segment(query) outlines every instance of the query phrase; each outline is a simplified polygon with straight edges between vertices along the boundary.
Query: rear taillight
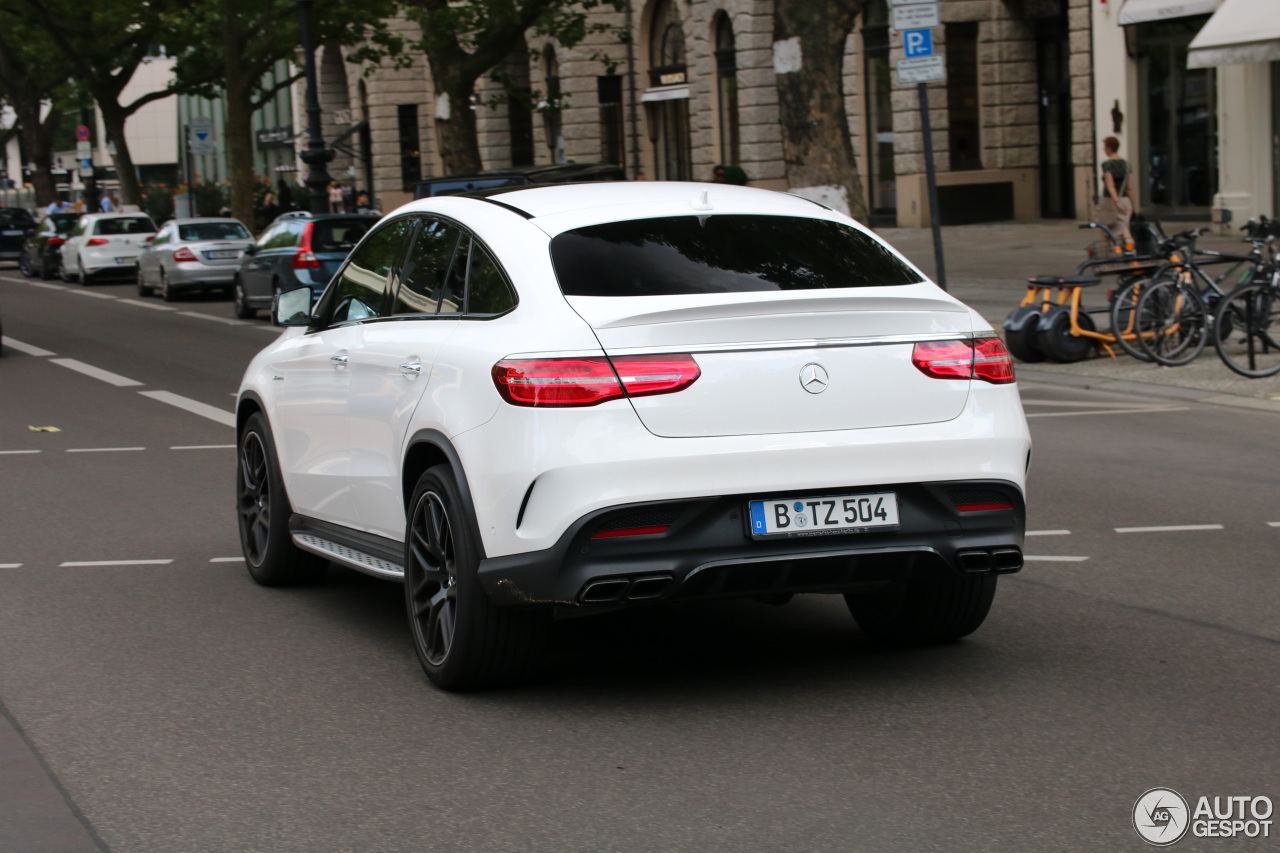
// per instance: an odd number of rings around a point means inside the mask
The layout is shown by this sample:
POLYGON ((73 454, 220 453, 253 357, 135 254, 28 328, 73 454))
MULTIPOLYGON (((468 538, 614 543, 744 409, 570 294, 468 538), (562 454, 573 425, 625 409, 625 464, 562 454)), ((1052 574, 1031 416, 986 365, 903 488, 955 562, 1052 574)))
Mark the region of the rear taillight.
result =
POLYGON ((101 246, 106 245, 110 242, 106 239, 94 237, 88 240, 86 243, 87 246, 101 246))
POLYGON ((315 223, 307 223, 304 228, 299 246, 292 258, 292 269, 303 269, 320 268, 322 264, 312 250, 312 235, 315 223))
POLYGON ((538 359, 504 359, 493 367, 492 376, 500 394, 509 404, 533 407, 557 407, 590 406, 626 396, 643 396, 670 393, 686 388, 698 378, 700 371, 691 355, 618 356, 612 360, 603 356, 538 359))
POLYGON ((985 336, 972 340, 936 341, 919 342, 915 344, 912 357, 913 364, 926 375, 942 379, 978 379, 994 384, 1008 384, 1015 381, 1012 358, 1004 344, 998 337, 985 336))
POLYGON ((172 256, 173 260, 177 262, 199 262, 197 257, 188 247, 180 247, 172 256))
POLYGON ((61 237, 49 237, 46 242, 48 246, 59 246, 65 244, 66 239, 61 237))

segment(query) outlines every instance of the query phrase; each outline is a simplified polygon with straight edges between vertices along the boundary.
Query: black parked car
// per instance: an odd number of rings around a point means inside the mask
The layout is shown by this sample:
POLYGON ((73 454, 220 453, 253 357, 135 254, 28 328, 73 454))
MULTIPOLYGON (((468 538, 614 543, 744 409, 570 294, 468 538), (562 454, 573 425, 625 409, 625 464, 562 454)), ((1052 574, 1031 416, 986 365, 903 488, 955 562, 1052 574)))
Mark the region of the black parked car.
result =
POLYGON ((81 215, 77 213, 56 213, 46 215, 23 242, 18 260, 20 270, 27 277, 37 276, 42 279, 52 278, 58 274, 61 262, 61 247, 81 215))
POLYGON ((9 260, 15 260, 19 258, 22 252, 23 242, 36 228, 35 220, 27 210, 22 208, 0 208, 0 259, 9 260))
POLYGON ((591 182, 626 181, 624 168, 611 164, 557 164, 514 168, 465 176, 437 177, 418 182, 415 187, 415 199, 458 194, 472 191, 508 187, 591 182))
POLYGON ((316 215, 303 211, 285 213, 276 219, 245 252, 235 277, 234 288, 235 314, 242 319, 252 318, 260 308, 269 308, 276 293, 303 286, 311 287, 316 300, 346 257, 368 230, 381 218, 377 215, 334 214, 316 215))

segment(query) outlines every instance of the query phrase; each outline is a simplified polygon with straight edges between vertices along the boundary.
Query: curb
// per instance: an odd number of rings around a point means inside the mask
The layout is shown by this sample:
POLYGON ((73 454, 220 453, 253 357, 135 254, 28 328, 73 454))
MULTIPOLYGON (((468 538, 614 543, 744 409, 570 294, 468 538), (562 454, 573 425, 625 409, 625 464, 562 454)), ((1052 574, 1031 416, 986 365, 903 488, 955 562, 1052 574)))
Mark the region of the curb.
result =
POLYGON ((1205 404, 1280 413, 1280 401, 1276 401, 1247 396, 1148 383, 1066 374, 1040 372, 1017 365, 1015 369, 1017 379, 1043 384, 1066 386, 1085 389, 1138 394, 1194 401, 1205 404))

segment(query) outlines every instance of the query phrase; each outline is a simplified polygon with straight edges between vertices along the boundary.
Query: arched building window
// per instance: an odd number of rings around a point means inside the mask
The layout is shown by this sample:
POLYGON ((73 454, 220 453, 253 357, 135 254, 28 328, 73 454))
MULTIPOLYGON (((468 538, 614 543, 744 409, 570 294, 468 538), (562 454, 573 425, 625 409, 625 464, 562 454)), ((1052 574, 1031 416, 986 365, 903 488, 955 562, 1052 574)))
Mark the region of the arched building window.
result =
POLYGON ((719 115, 721 159, 725 165, 738 165, 740 160, 739 130, 735 40, 731 22, 727 14, 720 12, 717 17, 715 32, 715 54, 719 115))
POLYGON ((651 86, 645 97, 650 123, 650 134, 655 146, 656 178, 660 180, 692 180, 692 166, 686 55, 683 27, 676 0, 657 0, 654 10, 650 35, 649 53, 651 86))

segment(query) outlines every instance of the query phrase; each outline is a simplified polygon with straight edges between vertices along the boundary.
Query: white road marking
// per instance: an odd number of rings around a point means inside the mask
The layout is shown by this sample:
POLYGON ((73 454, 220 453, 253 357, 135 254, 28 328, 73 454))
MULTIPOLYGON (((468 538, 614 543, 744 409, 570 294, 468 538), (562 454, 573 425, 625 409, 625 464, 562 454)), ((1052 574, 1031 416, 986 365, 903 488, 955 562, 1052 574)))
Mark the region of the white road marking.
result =
POLYGON ((17 455, 38 454, 43 451, 36 449, 31 449, 29 450, 10 450, 0 451, 0 455, 17 455))
POLYGON ((1176 532, 1187 531, 1200 531, 1223 530, 1224 526, 1220 524, 1201 524, 1197 525, 1179 525, 1134 527, 1119 527, 1113 529, 1118 533, 1176 532))
POLYGON ((216 557, 209 560, 210 563, 237 563, 244 562, 244 557, 216 557))
POLYGON ((68 449, 64 452, 73 453, 110 452, 123 452, 144 451, 146 447, 107 447, 105 448, 84 448, 68 449))
POLYGON ((100 293, 82 289, 68 289, 67 293, 100 299, 115 300, 119 298, 109 294, 100 293))
POLYGON ((64 286, 29 280, 8 278, 6 279, 10 281, 21 282, 34 287, 52 290, 69 290, 64 286))
POLYGON ((0 336, 0 344, 31 356, 44 357, 56 355, 54 352, 32 345, 17 341, 7 336, 0 336))
POLYGON ((1040 556, 1024 555, 1024 561, 1055 562, 1066 562, 1075 563, 1087 561, 1090 558, 1086 556, 1040 556))
POLYGON ((234 427, 236 423, 236 417, 234 413, 219 409, 213 406, 166 391, 140 391, 142 395, 210 419, 227 426, 234 427))
POLYGON ((1280 528, 1280 522, 1267 522, 1268 526, 1273 527, 1280 528))
POLYGON ((187 311, 180 311, 178 315, 198 318, 212 321, 228 325, 235 325, 237 326, 250 325, 244 321, 216 316, 199 312, 187 311))
POLYGON ((0 563, 0 569, 14 569, 19 568, 24 564, 20 563, 0 563))
POLYGON ((1071 531, 1064 529, 1055 529, 1051 530, 1044 530, 1026 531, 1024 536, 1051 536, 1070 535, 1071 531))
POLYGON ((222 444, 218 445, 179 446, 173 446, 168 449, 175 451, 190 450, 223 449, 233 449, 237 446, 233 444, 222 444))
POLYGON ((1071 416, 1128 414, 1137 413, 1154 413, 1180 411, 1185 411, 1191 408, 1190 407, 1178 407, 1142 408, 1078 411, 1025 414, 1026 418, 1062 417, 1071 416))
MULTIPOLYGON (((1133 403, 1113 403, 1090 401, 1060 401, 1025 399, 1021 401, 1023 406, 1046 406, 1070 408, 1115 409, 1134 409, 1138 407, 1133 403)), ((1168 404, 1151 404, 1149 408, 1162 408, 1168 404)))
POLYGON ((145 559, 143 560, 118 560, 96 561, 69 561, 60 563, 59 567, 90 567, 123 566, 166 565, 173 563, 173 559, 145 559))
POLYGON ((123 298, 119 299, 120 303, 162 311, 168 312, 177 311, 178 309, 172 307, 131 298, 123 298))
POLYGON ((142 386, 142 383, 82 362, 75 359, 64 358, 50 359, 50 363, 56 364, 119 387, 142 386))

